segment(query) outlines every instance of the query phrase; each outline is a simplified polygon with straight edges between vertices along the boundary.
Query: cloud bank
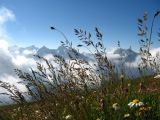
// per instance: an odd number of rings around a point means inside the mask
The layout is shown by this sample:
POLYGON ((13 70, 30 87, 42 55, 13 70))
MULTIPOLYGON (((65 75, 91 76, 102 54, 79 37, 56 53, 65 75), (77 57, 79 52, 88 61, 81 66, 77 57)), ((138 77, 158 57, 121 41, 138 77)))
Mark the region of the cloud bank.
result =
MULTIPOLYGON (((13 12, 5 7, 0 7, 0 80, 5 82, 9 82, 12 85, 16 85, 21 91, 25 91, 26 90, 24 86, 20 85, 17 84, 18 81, 20 81, 18 77, 15 74, 14 70, 15 68, 26 69, 29 67, 27 66, 33 66, 33 64, 35 64, 34 60, 31 58, 27 58, 23 55, 17 54, 18 55, 13 55, 11 51, 9 51, 9 47, 8 42, 7 43, 9 37, 6 30, 6 24, 11 21, 15 21, 16 19, 16 18, 13 12)), ((8 98, 2 95, 0 98, 0 101, 8 100, 8 98)), ((0 88, 0 92, 1 90, 2 94, 5 90, 2 88, 0 88)), ((15 52, 14 50, 13 52, 15 52)), ((27 52, 26 53, 27 55, 27 52)))

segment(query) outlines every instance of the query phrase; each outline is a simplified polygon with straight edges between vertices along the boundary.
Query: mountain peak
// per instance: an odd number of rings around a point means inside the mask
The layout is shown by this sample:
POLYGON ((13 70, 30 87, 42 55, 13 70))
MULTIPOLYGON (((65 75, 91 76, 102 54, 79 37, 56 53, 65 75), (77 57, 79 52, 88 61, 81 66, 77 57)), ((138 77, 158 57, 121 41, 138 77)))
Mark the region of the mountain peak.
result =
POLYGON ((39 48, 34 45, 32 45, 23 49, 34 50, 38 50, 39 48))
POLYGON ((122 56, 133 54, 138 54, 131 49, 131 48, 126 49, 120 48, 118 48, 114 50, 113 54, 118 54, 122 56))
POLYGON ((39 49, 49 49, 45 46, 43 46, 39 49))
POLYGON ((58 47, 57 50, 66 50, 68 49, 64 46, 62 45, 58 47))

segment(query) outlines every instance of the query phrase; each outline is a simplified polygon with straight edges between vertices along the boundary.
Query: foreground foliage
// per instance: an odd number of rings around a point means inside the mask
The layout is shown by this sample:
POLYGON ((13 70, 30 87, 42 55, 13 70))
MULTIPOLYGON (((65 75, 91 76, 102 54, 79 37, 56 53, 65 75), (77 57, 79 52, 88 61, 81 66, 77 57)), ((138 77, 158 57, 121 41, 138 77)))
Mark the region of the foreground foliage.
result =
POLYGON ((46 99, 31 103, 26 103, 18 105, 5 106, 0 109, 1 119, 4 118, 4 120, 10 119, 13 120, 30 120, 34 119, 39 120, 63 120, 67 119, 74 120, 110 120, 108 119, 115 120, 121 120, 125 119, 132 120, 156 120, 160 119, 160 79, 153 79, 153 77, 146 77, 144 83, 142 83, 140 78, 135 80, 124 80, 123 87, 122 89, 121 82, 117 81, 112 84, 108 83, 103 92, 101 88, 94 90, 84 91, 80 93, 73 92, 69 92, 65 91, 64 94, 56 95, 55 97, 47 98, 46 99), (128 104, 133 101, 136 104, 131 107, 128 104), (140 102, 144 104, 135 106, 140 102))

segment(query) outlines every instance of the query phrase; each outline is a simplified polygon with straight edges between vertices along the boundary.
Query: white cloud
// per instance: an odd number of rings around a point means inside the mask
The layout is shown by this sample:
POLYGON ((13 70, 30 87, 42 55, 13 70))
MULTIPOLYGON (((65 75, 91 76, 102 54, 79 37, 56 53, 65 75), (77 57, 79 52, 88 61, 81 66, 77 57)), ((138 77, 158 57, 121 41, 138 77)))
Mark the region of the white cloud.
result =
POLYGON ((152 56, 156 57, 156 55, 160 54, 160 48, 152 48, 154 49, 150 49, 152 50, 150 51, 152 55, 152 56))
POLYGON ((1 7, 0 10, 0 25, 2 25, 6 22, 11 20, 15 20, 15 16, 12 11, 4 7, 1 7))
MULTIPOLYGON (((18 53, 20 54, 14 54, 14 52, 13 51, 9 51, 8 49, 8 45, 6 41, 4 41, 0 40, 0 45, 1 45, 3 46, 0 46, 0 69, 1 67, 0 72, 0 80, 6 82, 11 83, 9 84, 17 86, 19 90, 25 92, 23 91, 27 91, 26 90, 25 86, 17 83, 17 82, 21 81, 20 80, 14 71, 15 67, 16 68, 26 71, 30 71, 29 70, 30 67, 34 67, 36 63, 34 59, 30 57, 28 57, 22 54, 21 55, 19 51, 18 53), (3 45, 2 44, 3 42, 3 45)), ((0 96, 0 101, 3 100, 8 101, 8 98, 5 96, 0 96)), ((5 90, 1 88, 0 87, 0 92, 5 92, 5 90)))
POLYGON ((31 58, 27 58, 26 56, 21 55, 17 55, 18 56, 14 56, 12 59, 13 64, 17 66, 28 65, 28 66, 34 64, 35 61, 31 58))
POLYGON ((2 39, 0 39, 0 49, 6 51, 7 51, 8 47, 8 44, 6 40, 2 39))
POLYGON ((6 22, 10 21, 14 21, 16 18, 13 12, 5 7, 0 7, 0 40, 7 39, 8 38, 7 33, 5 28, 6 22))
POLYGON ((24 50, 23 53, 25 55, 31 54, 37 52, 33 50, 24 50))
MULTIPOLYGON (((6 23, 10 21, 14 21, 16 18, 13 12, 10 10, 4 7, 1 7, 0 10, 0 80, 5 82, 9 82, 12 85, 16 85, 21 91, 25 91, 26 90, 24 86, 16 83, 20 80, 16 74, 15 74, 14 70, 15 68, 19 68, 23 70, 26 69, 30 64, 31 66, 36 62, 32 62, 34 61, 32 58, 28 58, 23 55, 20 55, 20 51, 17 52, 17 55, 13 55, 12 53, 14 53, 8 50, 9 46, 7 40, 9 38, 5 28, 6 23)), ((0 96, 0 101, 2 100, 6 100, 8 99, 4 96, 0 96)), ((4 89, 0 88, 0 91, 2 92, 6 91, 4 89)))

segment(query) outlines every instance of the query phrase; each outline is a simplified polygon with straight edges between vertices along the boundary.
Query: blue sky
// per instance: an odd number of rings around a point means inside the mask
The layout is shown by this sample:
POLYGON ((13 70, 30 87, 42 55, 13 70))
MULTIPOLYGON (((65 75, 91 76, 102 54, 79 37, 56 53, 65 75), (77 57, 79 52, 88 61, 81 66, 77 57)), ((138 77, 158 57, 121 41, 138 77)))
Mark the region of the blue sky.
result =
MULTIPOLYGON (((106 47, 109 48, 116 47, 118 39, 121 43, 121 47, 127 48, 131 45, 133 49, 138 50, 138 41, 139 39, 137 35, 137 18, 142 16, 145 11, 147 11, 150 17, 156 10, 160 10, 160 0, 0 0, 0 7, 4 7, 12 11, 15 16, 15 20, 11 22, 7 22, 5 25, 5 28, 9 37, 9 43, 13 45, 16 44, 16 45, 25 46, 35 45, 39 47, 44 45, 50 48, 57 48, 60 44, 60 40, 64 40, 62 36, 58 32, 54 32, 50 30, 50 26, 54 26, 63 31, 70 41, 71 40, 74 44, 78 43, 78 39, 74 34, 74 28, 80 28, 89 31, 94 35, 94 27, 98 27, 102 32, 104 36, 104 42, 106 47)), ((155 31, 160 25, 160 18, 157 19, 155 26, 155 31)), ((155 43, 157 43, 156 40, 155 38, 155 43)))

